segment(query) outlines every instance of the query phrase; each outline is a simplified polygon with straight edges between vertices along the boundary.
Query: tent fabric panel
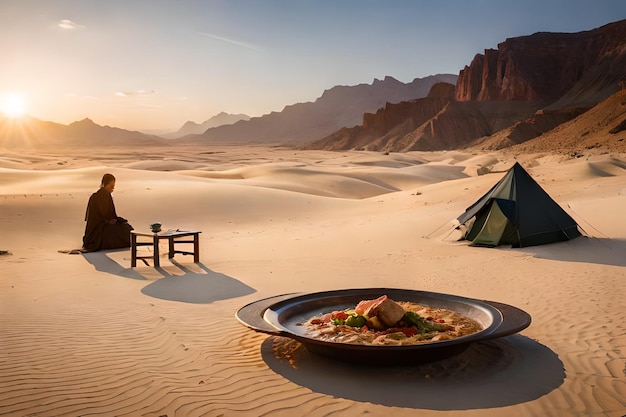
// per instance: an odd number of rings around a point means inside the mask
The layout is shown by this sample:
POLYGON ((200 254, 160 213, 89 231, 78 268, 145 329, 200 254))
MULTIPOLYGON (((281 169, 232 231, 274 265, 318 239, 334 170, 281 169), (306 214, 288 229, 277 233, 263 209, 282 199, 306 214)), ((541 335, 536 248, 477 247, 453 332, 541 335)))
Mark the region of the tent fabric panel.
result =
POLYGON ((541 233, 530 236, 527 236, 520 240, 519 245, 513 247, 520 247, 535 246, 545 244, 554 243, 571 240, 577 237, 582 236, 577 226, 576 227, 565 229, 566 230, 550 231, 541 233))
POLYGON ((469 241, 473 241, 480 232, 484 225, 488 217, 489 211, 488 209, 485 209, 480 212, 476 214, 475 219, 473 223, 467 232, 464 238, 469 241))
MULTIPOLYGON (((561 230, 577 227, 577 223, 565 212, 533 178, 520 166, 515 166, 516 173, 515 178, 517 185, 517 196, 519 233, 522 243, 525 239, 540 235, 546 235, 546 239, 550 236, 552 231, 557 231, 557 235, 562 234, 561 230)), ((563 239, 559 239, 555 241, 560 241, 563 239)), ((551 243, 547 241, 544 243, 551 243)))
POLYGON ((499 205, 495 203, 493 199, 484 223, 478 234, 472 241, 471 246, 498 246, 502 236, 509 223, 508 219, 500 209, 499 205))
POLYGON ((569 223, 566 218, 559 217, 555 218, 544 213, 545 217, 537 220, 521 219, 519 227, 520 240, 523 242, 529 240, 535 240, 537 236, 545 236, 543 243, 548 243, 571 239, 580 236, 580 233, 577 228, 577 224, 572 220, 569 223), (575 230, 575 233, 566 233, 565 230, 575 230), (555 236, 554 240, 549 240, 547 236, 555 236))
POLYGON ((489 204, 492 198, 514 199, 514 192, 511 185, 513 181, 513 170, 509 170, 503 178, 497 183, 486 193, 473 204, 467 208, 465 212, 458 217, 457 220, 460 224, 464 224, 478 213, 482 209, 489 204))
POLYGON ((497 183, 494 187, 469 207, 468 207, 464 213, 457 217, 457 221, 461 224, 465 223, 475 216, 490 202, 491 198, 491 194, 497 185, 497 183))
POLYGON ((517 205, 515 201, 504 199, 499 198, 495 198, 494 201, 499 207, 503 214, 513 223, 515 223, 517 219, 517 205))
POLYGON ((515 176, 516 174, 515 170, 510 170, 497 185, 494 189, 491 197, 501 199, 507 200, 516 201, 516 180, 515 176))
POLYGON ((518 231, 518 227, 514 225, 509 221, 504 231, 500 240, 501 245, 505 244, 509 244, 513 247, 519 247, 520 243, 519 235, 518 231))

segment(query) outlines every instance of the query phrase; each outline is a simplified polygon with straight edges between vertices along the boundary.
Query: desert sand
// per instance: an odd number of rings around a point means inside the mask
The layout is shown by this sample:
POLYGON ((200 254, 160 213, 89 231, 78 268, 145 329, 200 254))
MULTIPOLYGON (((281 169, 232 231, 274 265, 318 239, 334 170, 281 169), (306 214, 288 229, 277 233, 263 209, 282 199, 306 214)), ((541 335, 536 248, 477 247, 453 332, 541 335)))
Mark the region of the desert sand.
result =
POLYGON ((321 152, 259 146, 200 148, 188 147, 167 148, 0 152, 0 416, 386 416, 626 416, 626 220, 626 154, 569 155, 455 151, 426 153, 321 152), (252 331, 238 322, 234 314, 247 303, 280 294, 367 287, 407 288, 496 301, 519 307, 533 316, 531 325, 518 334, 472 345, 466 352, 438 362, 398 367, 355 366, 311 354, 295 341, 252 331), (457 238, 454 219, 501 178, 516 159, 579 224, 585 236, 567 242, 519 249, 472 247, 457 238), (58 251, 81 247, 87 199, 107 171, 118 177, 114 197, 118 213, 139 230, 147 230, 150 222, 161 221, 164 229, 200 229, 200 264, 188 256, 162 257, 159 269, 140 263, 131 269, 129 249, 70 255, 58 251))

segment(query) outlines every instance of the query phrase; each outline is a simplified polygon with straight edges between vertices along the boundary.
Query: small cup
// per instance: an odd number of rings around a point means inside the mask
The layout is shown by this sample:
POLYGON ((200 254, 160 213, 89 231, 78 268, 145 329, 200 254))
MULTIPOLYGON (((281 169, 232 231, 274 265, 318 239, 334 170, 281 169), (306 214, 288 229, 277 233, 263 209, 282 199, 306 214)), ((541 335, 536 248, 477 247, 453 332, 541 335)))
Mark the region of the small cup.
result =
POLYGON ((161 223, 157 222, 155 223, 150 224, 150 228, 153 233, 157 233, 161 231, 161 223))

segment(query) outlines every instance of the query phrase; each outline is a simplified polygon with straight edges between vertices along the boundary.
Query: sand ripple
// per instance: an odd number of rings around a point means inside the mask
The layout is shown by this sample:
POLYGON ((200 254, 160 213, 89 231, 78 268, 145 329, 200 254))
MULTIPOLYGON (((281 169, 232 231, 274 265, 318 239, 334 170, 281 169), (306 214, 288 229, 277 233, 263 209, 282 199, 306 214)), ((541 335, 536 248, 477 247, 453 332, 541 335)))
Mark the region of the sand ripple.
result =
POLYGON ((16 324, 6 315, 1 316, 2 333, 0 340, 3 350, 0 371, 0 401, 3 415, 33 415, 50 416, 79 415, 95 410, 106 415, 164 415, 163 409, 174 415, 203 415, 217 408, 212 404, 239 404, 235 408, 249 411, 258 407, 254 404, 285 383, 278 380, 268 385, 262 368, 249 366, 258 361, 258 336, 244 331, 235 320, 225 325, 222 332, 215 332, 211 323, 202 325, 194 322, 190 333, 202 335, 188 344, 187 337, 179 335, 176 327, 169 324, 167 318, 156 313, 154 305, 148 303, 123 310, 92 308, 87 304, 72 307, 44 316, 33 315, 16 324), (251 397, 241 398, 244 392, 255 392, 251 397), (252 390, 258 384, 264 384, 263 390, 252 390), (96 329, 90 323, 101 323, 96 329))

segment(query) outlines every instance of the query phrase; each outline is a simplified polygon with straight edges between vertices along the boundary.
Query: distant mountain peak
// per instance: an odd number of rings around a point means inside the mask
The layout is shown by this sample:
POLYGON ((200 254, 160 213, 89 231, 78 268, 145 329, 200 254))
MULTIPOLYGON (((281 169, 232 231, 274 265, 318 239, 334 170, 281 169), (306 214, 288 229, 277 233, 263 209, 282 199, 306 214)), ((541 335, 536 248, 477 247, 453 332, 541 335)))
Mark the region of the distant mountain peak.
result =
POLYGON ((243 114, 232 114, 222 111, 199 124, 193 121, 186 121, 183 125, 177 132, 165 135, 161 135, 162 137, 171 138, 177 138, 188 135, 201 134, 210 128, 233 124, 243 120, 245 121, 250 120, 250 116, 243 114))
POLYGON ((92 119, 88 118, 85 118, 79 121, 76 121, 70 124, 69 126, 79 126, 83 125, 86 126, 96 125, 96 124, 92 119))
POLYGON ((395 78, 391 76, 385 76, 383 80, 382 80, 375 78, 372 84, 373 85, 381 83, 401 83, 400 81, 395 78))

